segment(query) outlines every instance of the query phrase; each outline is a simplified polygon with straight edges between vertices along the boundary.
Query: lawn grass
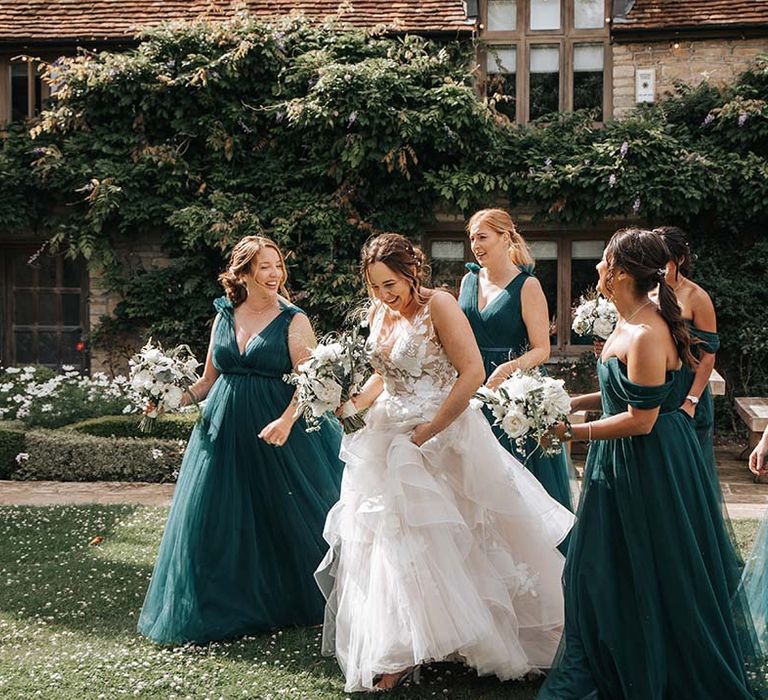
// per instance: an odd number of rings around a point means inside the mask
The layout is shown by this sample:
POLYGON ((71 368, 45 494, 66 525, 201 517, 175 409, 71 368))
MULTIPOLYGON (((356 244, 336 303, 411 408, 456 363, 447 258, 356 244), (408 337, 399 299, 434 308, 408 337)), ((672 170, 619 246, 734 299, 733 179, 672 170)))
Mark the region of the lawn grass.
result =
MULTIPOLYGON (((0 507, 0 697, 6 700, 72 698, 109 700, 122 697, 160 698, 345 698, 342 676, 334 660, 320 656, 320 628, 288 630, 205 647, 160 648, 136 635, 135 627, 168 509, 121 505, 101 506, 0 507), (98 547, 88 544, 97 535, 105 539, 98 547)), ((539 683, 501 683, 493 678, 479 679, 461 666, 444 664, 425 670, 420 685, 386 696, 416 698, 461 698, 527 700, 534 698, 539 683)))
MULTIPOLYGON (((293 629, 205 647, 159 648, 135 634, 135 627, 168 509, 121 505, 102 506, 0 507, 0 697, 6 699, 51 698, 106 699, 125 697, 160 698, 303 698, 316 699, 345 697, 342 678, 334 660, 319 656, 320 629, 293 629), (105 539, 96 547, 88 544, 97 535, 105 539)), ((492 678, 479 679, 461 666, 444 664, 426 670, 419 685, 386 697, 532 700, 539 683, 499 682, 492 678)), ((756 531, 756 521, 734 522, 734 530, 742 550, 747 552, 756 531)))

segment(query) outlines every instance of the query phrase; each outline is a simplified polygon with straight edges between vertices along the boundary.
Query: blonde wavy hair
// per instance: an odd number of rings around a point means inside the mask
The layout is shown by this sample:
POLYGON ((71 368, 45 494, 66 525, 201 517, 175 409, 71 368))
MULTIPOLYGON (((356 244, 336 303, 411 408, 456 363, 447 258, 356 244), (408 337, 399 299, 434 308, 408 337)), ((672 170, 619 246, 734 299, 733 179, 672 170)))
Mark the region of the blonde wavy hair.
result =
POLYGON ((285 299, 290 300, 290 296, 285 286, 287 282, 287 268, 284 256, 278 245, 269 238, 254 235, 245 237, 238 242, 231 252, 226 270, 219 275, 218 279, 224 288, 226 295, 235 307, 244 302, 247 297, 247 286, 244 279, 252 270, 253 262, 265 248, 271 248, 276 251, 283 265, 283 275, 280 283, 279 292, 285 299))
POLYGON ((468 235, 473 228, 481 225, 486 229, 494 232, 500 236, 509 235, 509 252, 510 260, 517 266, 535 267, 535 260, 525 239, 519 234, 509 213, 503 209, 495 208, 490 208, 477 211, 469 220, 466 229, 468 235))

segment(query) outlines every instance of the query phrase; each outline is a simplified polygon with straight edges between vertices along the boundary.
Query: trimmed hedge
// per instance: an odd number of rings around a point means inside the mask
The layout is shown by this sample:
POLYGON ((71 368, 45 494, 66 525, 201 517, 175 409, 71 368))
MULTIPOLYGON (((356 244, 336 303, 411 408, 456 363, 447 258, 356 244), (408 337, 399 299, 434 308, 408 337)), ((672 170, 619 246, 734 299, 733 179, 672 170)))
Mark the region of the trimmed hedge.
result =
POLYGON ((25 451, 25 432, 23 424, 11 421, 0 424, 0 458, 0 479, 10 479, 12 472, 17 468, 16 456, 25 451))
POLYGON ((176 440, 105 437, 94 436, 63 430, 34 429, 25 431, 18 426, 9 423, 0 425, 0 471, 4 478, 19 480, 102 481, 128 481, 167 482, 174 481, 181 463, 185 443, 176 440), (27 457, 17 462, 15 457, 20 453, 26 453, 27 457))
POLYGON ((104 437, 154 439, 171 440, 188 440, 199 415, 195 412, 165 415, 156 422, 152 433, 148 435, 139 430, 140 417, 136 415, 107 416, 89 419, 68 425, 63 429, 94 436, 104 437))

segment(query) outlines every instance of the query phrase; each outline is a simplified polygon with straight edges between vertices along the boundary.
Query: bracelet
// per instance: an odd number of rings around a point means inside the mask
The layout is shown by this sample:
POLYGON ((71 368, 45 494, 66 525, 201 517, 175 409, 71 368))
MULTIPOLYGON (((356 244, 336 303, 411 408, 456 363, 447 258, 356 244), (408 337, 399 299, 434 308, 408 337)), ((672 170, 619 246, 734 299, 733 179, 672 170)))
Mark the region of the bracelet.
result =
POLYGON ((588 441, 591 441, 592 439, 592 423, 591 421, 587 423, 588 431, 588 441))
POLYGON ((565 441, 571 441, 573 438, 573 431, 571 423, 565 418, 564 423, 565 428, 562 440, 565 441))

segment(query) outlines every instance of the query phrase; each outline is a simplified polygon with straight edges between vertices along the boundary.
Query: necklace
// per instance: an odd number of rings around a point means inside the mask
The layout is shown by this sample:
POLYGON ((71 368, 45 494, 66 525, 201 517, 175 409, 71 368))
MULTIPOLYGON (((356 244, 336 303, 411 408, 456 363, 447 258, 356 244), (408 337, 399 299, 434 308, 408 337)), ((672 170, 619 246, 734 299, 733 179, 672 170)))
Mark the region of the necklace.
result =
POLYGON ((653 302, 650 299, 636 309, 631 315, 626 318, 622 318, 621 321, 623 323, 629 323, 641 310, 653 302))
POLYGON ((257 317, 269 311, 273 311, 279 308, 277 304, 269 302, 265 307, 259 309, 255 309, 252 307, 247 306, 243 303, 243 310, 249 314, 257 317))

